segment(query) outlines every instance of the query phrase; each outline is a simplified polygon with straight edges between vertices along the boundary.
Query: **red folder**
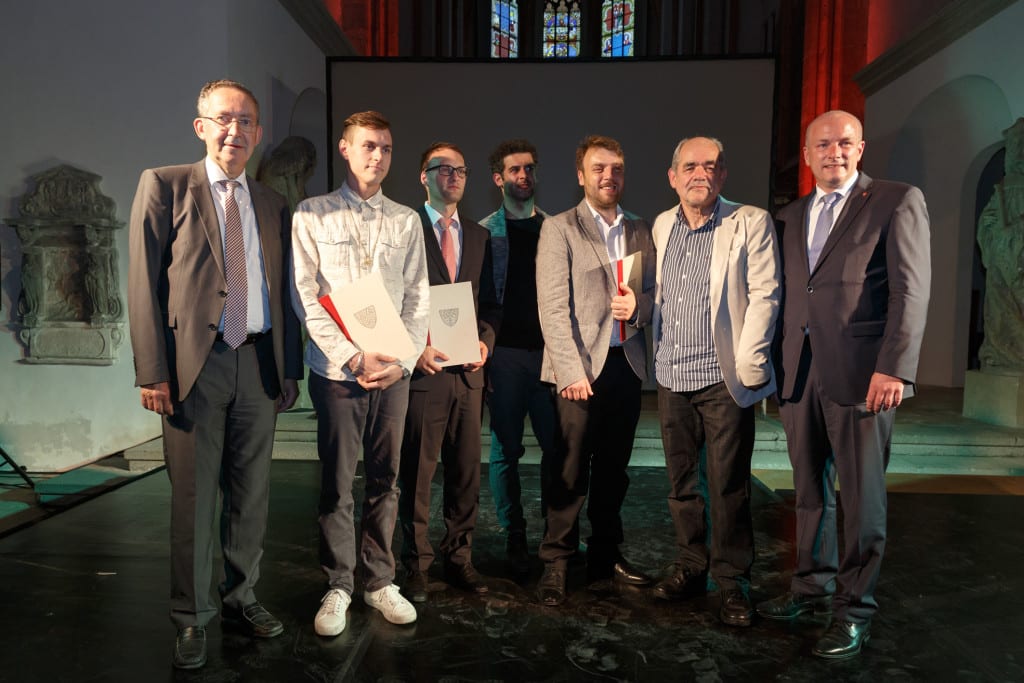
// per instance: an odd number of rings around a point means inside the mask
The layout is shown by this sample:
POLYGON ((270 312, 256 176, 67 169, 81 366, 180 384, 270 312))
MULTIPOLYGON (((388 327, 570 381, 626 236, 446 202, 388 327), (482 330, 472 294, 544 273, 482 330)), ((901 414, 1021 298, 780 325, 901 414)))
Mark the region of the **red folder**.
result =
MULTIPOLYGON (((329 295, 325 295, 317 299, 329 314, 339 327, 349 342, 353 342, 350 335, 341 319, 339 314, 329 295)), ((620 265, 620 272, 621 270, 621 263, 620 265)))
MULTIPOLYGON (((625 294, 623 288, 622 290, 621 284, 624 280, 623 264, 623 260, 621 259, 617 261, 617 283, 619 283, 618 292, 620 296, 625 294)), ((623 342, 626 340, 626 321, 620 321, 620 341, 623 342)))

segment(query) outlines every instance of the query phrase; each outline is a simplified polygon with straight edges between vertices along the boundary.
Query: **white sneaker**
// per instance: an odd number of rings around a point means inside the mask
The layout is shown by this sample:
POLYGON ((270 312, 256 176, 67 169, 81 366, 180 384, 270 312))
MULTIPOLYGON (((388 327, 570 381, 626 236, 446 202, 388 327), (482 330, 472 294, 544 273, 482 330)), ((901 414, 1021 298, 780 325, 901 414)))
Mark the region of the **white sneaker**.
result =
POLYGON ((392 583, 376 591, 363 593, 366 604, 380 611, 386 620, 394 624, 408 624, 416 621, 417 615, 414 606, 401 595, 398 587, 392 583))
POLYGON ((349 594, 340 589, 331 589, 324 596, 314 622, 315 631, 319 636, 331 637, 339 635, 346 627, 346 612, 351 602, 351 598, 349 594))

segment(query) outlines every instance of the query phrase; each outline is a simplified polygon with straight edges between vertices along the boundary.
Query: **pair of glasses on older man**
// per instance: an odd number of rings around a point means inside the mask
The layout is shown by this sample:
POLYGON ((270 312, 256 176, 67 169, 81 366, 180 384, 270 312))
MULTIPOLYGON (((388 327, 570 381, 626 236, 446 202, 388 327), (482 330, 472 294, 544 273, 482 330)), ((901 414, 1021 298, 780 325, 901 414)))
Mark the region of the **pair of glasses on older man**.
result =
POLYGON ((429 172, 437 169, 439 175, 447 177, 457 174, 459 178, 466 179, 469 173, 468 167, 464 166, 457 167, 446 164, 441 164, 424 169, 424 172, 429 172))
POLYGON ((200 116, 202 118, 210 121, 225 129, 230 127, 235 122, 240 130, 247 133, 252 132, 258 125, 258 120, 246 116, 238 117, 234 117, 224 114, 212 117, 210 116, 200 116))

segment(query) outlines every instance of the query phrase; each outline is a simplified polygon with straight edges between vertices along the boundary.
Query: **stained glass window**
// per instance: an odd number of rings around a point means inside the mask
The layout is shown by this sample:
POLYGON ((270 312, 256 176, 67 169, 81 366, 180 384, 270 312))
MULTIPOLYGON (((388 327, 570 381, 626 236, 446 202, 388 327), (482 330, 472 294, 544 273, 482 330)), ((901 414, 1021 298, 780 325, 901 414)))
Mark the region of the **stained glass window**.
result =
POLYGON ((578 0, 560 0, 556 3, 550 0, 545 4, 544 15, 543 42, 543 58, 574 58, 580 55, 580 41, 581 15, 580 4, 578 0))
POLYGON ((514 0, 491 0, 491 58, 518 58, 518 2, 514 0))
POLYGON ((633 0, 605 0, 602 4, 602 42, 601 57, 627 57, 634 56, 635 10, 633 0))

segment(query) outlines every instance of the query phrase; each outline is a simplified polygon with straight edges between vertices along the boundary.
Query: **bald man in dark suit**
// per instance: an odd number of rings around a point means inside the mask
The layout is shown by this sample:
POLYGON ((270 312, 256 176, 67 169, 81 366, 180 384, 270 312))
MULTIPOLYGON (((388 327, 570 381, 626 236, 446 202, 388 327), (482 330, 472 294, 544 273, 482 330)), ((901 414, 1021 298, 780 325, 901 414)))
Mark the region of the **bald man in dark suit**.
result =
POLYGON ((178 630, 173 662, 177 668, 196 669, 206 662, 205 626, 218 611, 209 594, 212 575, 214 530, 219 493, 223 496, 220 527, 225 576, 219 586, 224 618, 252 637, 273 637, 283 632, 283 626, 254 597, 267 518, 269 475, 276 414, 293 405, 302 368, 298 321, 291 310, 285 282, 290 239, 290 215, 285 199, 246 176, 245 165, 262 136, 258 102, 241 83, 223 80, 210 82, 200 92, 194 130, 207 146, 207 158, 195 164, 149 169, 141 176, 130 219, 128 308, 136 374, 143 407, 162 416, 165 459, 172 487, 171 520, 171 617, 178 630))
POLYGON ((860 120, 845 111, 830 111, 816 118, 807 128, 804 157, 816 180, 816 191, 782 209, 777 222, 781 235, 784 287, 781 317, 779 380, 780 414, 785 428, 796 490, 797 564, 788 593, 758 605, 758 612, 768 619, 791 620, 806 612, 834 612, 830 627, 812 649, 814 655, 832 660, 856 656, 869 637, 871 620, 878 607, 874 596, 886 538, 886 478, 895 408, 913 394, 930 290, 930 240, 927 210, 921 190, 906 184, 872 179, 856 169, 865 145, 860 120), (841 562, 837 545, 835 484, 837 472, 841 487, 845 547, 841 562))

